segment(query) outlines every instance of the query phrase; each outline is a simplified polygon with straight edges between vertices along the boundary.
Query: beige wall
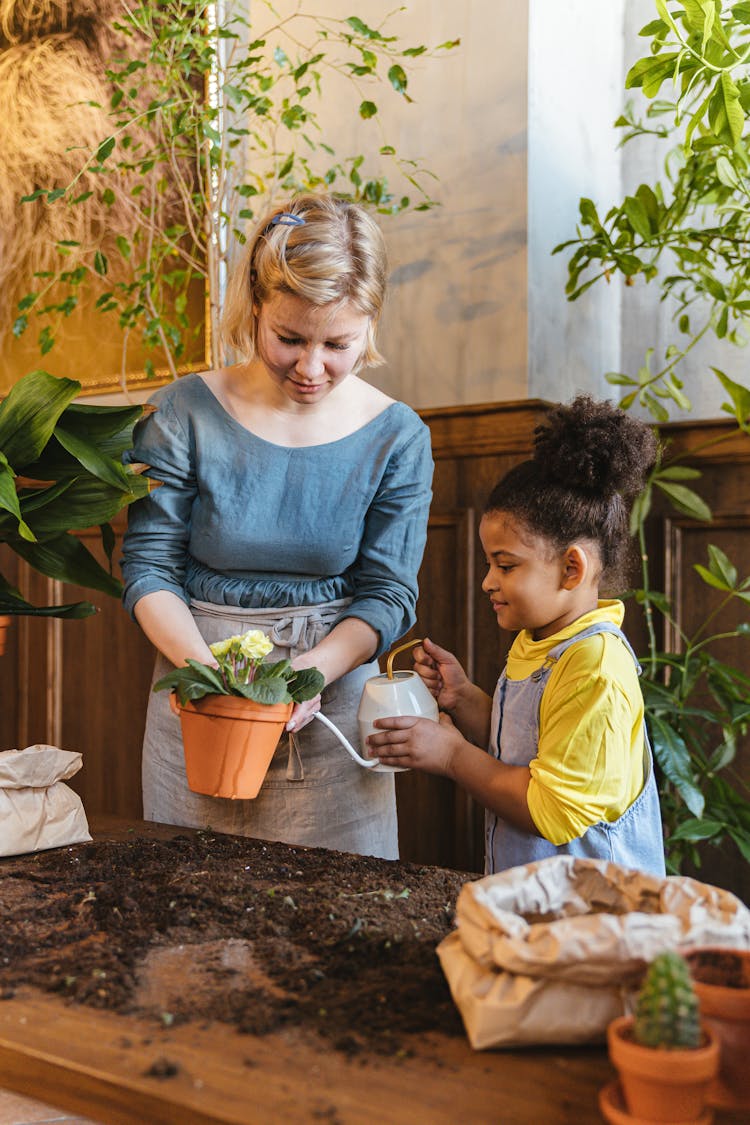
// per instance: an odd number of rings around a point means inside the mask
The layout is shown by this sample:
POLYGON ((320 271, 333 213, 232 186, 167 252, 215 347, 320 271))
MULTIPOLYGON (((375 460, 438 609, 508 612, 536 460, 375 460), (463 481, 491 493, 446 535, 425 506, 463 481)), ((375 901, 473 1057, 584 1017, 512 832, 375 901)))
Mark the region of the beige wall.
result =
POLYGON ((407 215, 386 223, 393 268, 391 300, 383 326, 382 343, 390 364, 381 377, 383 388, 417 408, 527 398, 526 131, 527 9, 526 0, 471 0, 458 4, 413 0, 407 18, 419 43, 461 37, 461 46, 439 61, 428 63, 413 77, 415 104, 396 110, 399 123, 396 144, 406 153, 421 155, 439 177, 434 193, 441 205, 432 212, 407 215))
MULTIPOLYGON (((384 138, 407 157, 418 158, 439 177, 430 187, 440 206, 433 211, 383 218, 393 268, 391 293, 379 340, 389 363, 370 375, 384 390, 419 408, 527 397, 526 163, 528 0, 465 0, 453 5, 434 0, 408 0, 406 12, 397 13, 389 25, 405 46, 437 44, 460 37, 461 46, 432 60, 414 59, 410 69, 411 106, 385 89, 375 97, 380 113, 366 124, 342 109, 326 121, 338 152, 375 150, 384 138), (374 128, 378 119, 383 137, 374 128)), ((344 17, 355 13, 377 27, 388 9, 378 0, 326 0, 325 11, 344 17)), ((296 8, 296 0, 276 4, 283 12, 296 8)), ((343 85, 340 97, 351 101, 352 93, 343 85)))

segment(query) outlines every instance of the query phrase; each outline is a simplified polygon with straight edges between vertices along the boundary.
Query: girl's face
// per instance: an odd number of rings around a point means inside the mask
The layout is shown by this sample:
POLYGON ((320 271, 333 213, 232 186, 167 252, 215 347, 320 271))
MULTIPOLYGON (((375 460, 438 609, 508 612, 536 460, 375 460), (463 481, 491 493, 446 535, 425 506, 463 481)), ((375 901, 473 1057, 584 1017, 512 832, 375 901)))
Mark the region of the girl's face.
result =
POLYGON ((597 590, 590 564, 591 560, 580 545, 575 545, 561 553, 554 550, 546 539, 535 535, 505 512, 489 512, 482 517, 479 532, 488 567, 482 588, 489 596, 500 627, 510 631, 528 630, 536 641, 550 636, 597 606, 597 590))
POLYGON ((348 302, 331 306, 316 306, 298 296, 276 292, 257 311, 257 353, 273 381, 292 402, 299 404, 315 404, 320 402, 356 368, 365 349, 369 318, 348 302))

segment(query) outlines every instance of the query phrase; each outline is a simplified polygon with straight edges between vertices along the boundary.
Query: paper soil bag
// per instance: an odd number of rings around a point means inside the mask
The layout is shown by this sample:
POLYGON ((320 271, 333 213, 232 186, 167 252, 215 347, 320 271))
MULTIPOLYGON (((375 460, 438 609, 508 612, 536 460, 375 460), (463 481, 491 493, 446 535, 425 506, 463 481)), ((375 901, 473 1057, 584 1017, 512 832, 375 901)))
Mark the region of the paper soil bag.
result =
POLYGON ((582 1043, 603 1039, 610 1020, 629 1011, 646 965, 662 950, 682 950, 695 945, 750 947, 750 911, 734 894, 687 877, 656 877, 601 860, 590 860, 558 855, 465 884, 459 894, 456 911, 457 929, 441 942, 436 951, 473 1048, 554 1043, 582 1043))
POLYGON ((0 752, 0 856, 17 855, 91 840, 81 798, 64 782, 82 767, 82 754, 38 743, 21 750, 13 749, 0 752))

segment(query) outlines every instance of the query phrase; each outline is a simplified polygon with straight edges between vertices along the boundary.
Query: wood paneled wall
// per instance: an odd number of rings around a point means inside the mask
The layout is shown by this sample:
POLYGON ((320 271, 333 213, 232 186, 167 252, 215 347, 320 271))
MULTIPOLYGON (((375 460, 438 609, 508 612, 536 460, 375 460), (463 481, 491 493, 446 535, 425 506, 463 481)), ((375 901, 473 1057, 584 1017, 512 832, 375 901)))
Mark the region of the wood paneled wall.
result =
MULTIPOLYGON (((1 659, 0 747, 47 742, 83 752, 84 767, 72 783, 82 795, 87 812, 140 816, 140 751, 153 656, 151 646, 115 600, 93 595, 100 608, 96 616, 80 622, 19 618, 12 628, 8 652, 1 659)), ((427 635, 456 653, 477 683, 491 693, 512 637, 499 632, 481 587, 485 569, 476 531, 487 495, 498 479, 531 450, 534 428, 544 415, 545 403, 526 401, 429 410, 421 413, 431 430, 436 467, 427 549, 420 576, 419 616, 411 636, 427 635)), ((715 515, 709 526, 678 518, 656 505, 650 520, 650 546, 656 582, 676 597, 680 624, 688 630, 704 615, 708 593, 692 567, 705 559, 707 544, 715 543, 746 568, 750 559, 750 440, 712 444, 732 429, 728 423, 712 422, 669 426, 664 430, 674 450, 693 451, 688 460, 704 472, 700 487, 715 515)), ((424 774, 404 773, 397 777, 402 858, 481 872, 483 810, 446 780, 424 774)), ((91 597, 91 593, 49 582, 0 550, 0 568, 38 602, 91 597)), ((748 867, 735 854, 711 853, 698 875, 750 898, 748 867)), ((722 656, 750 672, 750 640, 726 644, 722 656)), ((625 626, 638 652, 646 649, 638 612, 629 608, 625 626)), ((742 747, 737 772, 750 782, 750 746, 742 747)), ((91 532, 86 541, 96 550, 98 534, 91 532)))

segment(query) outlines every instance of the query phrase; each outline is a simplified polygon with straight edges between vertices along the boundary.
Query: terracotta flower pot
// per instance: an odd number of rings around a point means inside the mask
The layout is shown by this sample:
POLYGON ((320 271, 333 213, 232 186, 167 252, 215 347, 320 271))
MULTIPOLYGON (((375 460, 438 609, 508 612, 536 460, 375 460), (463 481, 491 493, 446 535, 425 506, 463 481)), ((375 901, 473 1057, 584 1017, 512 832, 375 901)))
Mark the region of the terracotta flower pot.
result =
POLYGON ((170 701, 181 722, 188 787, 195 792, 216 797, 249 799, 257 796, 286 723, 291 715, 293 704, 261 704, 236 696, 210 695, 182 706, 172 694, 170 701))
POLYGON ((687 952, 686 957, 700 1005, 701 1016, 716 1033, 720 1042, 720 1073, 708 1092, 711 1104, 728 1109, 750 1109, 750 1083, 747 1076, 748 1058, 750 1051, 750 950, 706 947, 687 952))
MULTIPOLYGON (((599 1093, 599 1107, 604 1119, 612 1125, 650 1125, 649 1121, 640 1118, 629 1112, 626 1106, 621 1087, 619 1081, 614 1081, 601 1089, 599 1093)), ((670 1125, 711 1125, 714 1117, 713 1109, 708 1106, 699 1117, 687 1123, 672 1121, 670 1125)))
POLYGON ((718 1072, 719 1060, 719 1040, 710 1027, 704 1027, 706 1045, 693 1049, 643 1047, 632 1038, 633 1016, 621 1016, 610 1022, 607 1033, 610 1059, 618 1071, 628 1113, 636 1120, 671 1123, 685 1123, 703 1120, 709 1087, 718 1072))

